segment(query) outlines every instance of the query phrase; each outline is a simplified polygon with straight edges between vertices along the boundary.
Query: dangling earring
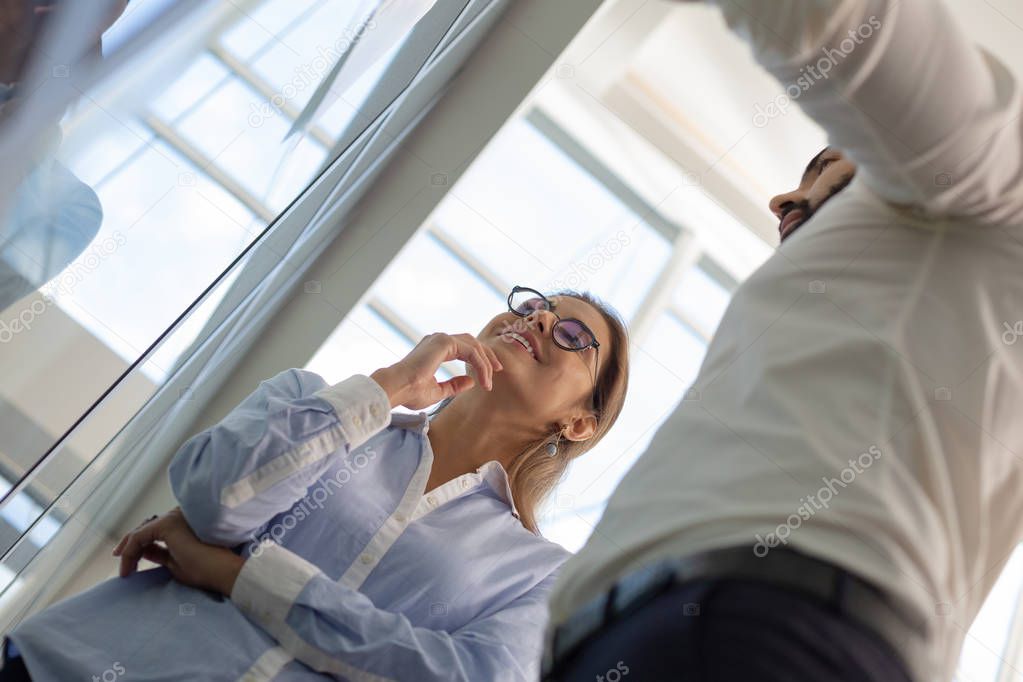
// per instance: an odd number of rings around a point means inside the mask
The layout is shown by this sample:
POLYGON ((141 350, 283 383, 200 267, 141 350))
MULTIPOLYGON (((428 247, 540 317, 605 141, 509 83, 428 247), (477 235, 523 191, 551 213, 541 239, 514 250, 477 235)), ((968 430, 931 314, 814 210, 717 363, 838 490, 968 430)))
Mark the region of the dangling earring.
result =
POLYGON ((552 437, 552 439, 545 444, 545 448, 547 455, 552 457, 557 454, 558 447, 558 443, 563 432, 564 431, 560 431, 552 437))

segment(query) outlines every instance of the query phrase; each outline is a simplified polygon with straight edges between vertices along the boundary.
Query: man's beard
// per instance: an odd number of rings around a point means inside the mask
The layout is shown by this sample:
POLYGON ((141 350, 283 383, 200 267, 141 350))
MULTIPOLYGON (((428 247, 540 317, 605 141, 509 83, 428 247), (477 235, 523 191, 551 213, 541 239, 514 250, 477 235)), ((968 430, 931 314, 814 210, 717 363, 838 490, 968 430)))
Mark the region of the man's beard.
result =
POLYGON ((792 203, 791 208, 783 215, 781 220, 784 221, 785 216, 795 211, 800 211, 804 214, 798 224, 781 237, 780 242, 790 237, 811 219, 820 208, 849 185, 855 175, 855 170, 845 175, 829 189, 827 195, 819 202, 813 206, 808 199, 792 203))

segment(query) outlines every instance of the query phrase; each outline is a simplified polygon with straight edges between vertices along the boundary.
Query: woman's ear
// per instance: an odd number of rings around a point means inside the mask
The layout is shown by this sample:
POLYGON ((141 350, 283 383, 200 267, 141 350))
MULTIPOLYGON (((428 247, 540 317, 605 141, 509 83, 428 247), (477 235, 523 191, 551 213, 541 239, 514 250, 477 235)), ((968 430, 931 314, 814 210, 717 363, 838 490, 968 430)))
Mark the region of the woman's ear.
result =
POLYGON ((571 441, 582 441, 592 437, 596 430, 597 422, 596 417, 591 413, 574 415, 565 430, 565 438, 571 441))

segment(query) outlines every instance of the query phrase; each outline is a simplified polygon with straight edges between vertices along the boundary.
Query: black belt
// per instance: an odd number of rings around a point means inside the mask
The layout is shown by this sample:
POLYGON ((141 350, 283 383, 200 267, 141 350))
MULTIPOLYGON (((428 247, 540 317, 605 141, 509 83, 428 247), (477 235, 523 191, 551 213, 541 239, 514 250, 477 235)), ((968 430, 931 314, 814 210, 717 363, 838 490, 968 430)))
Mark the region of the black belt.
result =
POLYGON ((910 670, 907 660, 920 660, 928 635, 927 623, 922 616, 907 608, 898 606, 873 585, 837 566, 785 547, 776 547, 764 556, 756 555, 750 545, 707 551, 680 558, 673 558, 648 565, 624 576, 608 590, 585 604, 554 630, 544 653, 543 680, 554 680, 582 645, 607 626, 626 617, 675 585, 699 579, 722 579, 737 578, 759 581, 798 591, 836 608, 886 641, 902 659, 906 668, 910 670))

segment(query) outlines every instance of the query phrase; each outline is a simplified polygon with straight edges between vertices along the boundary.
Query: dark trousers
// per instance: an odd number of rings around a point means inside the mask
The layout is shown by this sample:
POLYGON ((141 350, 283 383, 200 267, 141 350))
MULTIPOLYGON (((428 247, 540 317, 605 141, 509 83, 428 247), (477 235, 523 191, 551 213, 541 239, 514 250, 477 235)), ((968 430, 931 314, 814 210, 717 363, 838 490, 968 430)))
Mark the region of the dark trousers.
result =
POLYGON ((27 669, 21 656, 17 656, 13 658, 8 657, 7 645, 8 641, 5 636, 2 646, 3 665, 0 671, 0 682, 31 682, 31 678, 28 673, 27 669))
POLYGON ((887 642, 853 622, 833 608, 804 595, 763 582, 732 579, 701 579, 677 585, 631 613, 608 625, 585 644, 554 679, 560 682, 664 682, 675 680, 690 682, 911 682, 899 658, 887 642))

